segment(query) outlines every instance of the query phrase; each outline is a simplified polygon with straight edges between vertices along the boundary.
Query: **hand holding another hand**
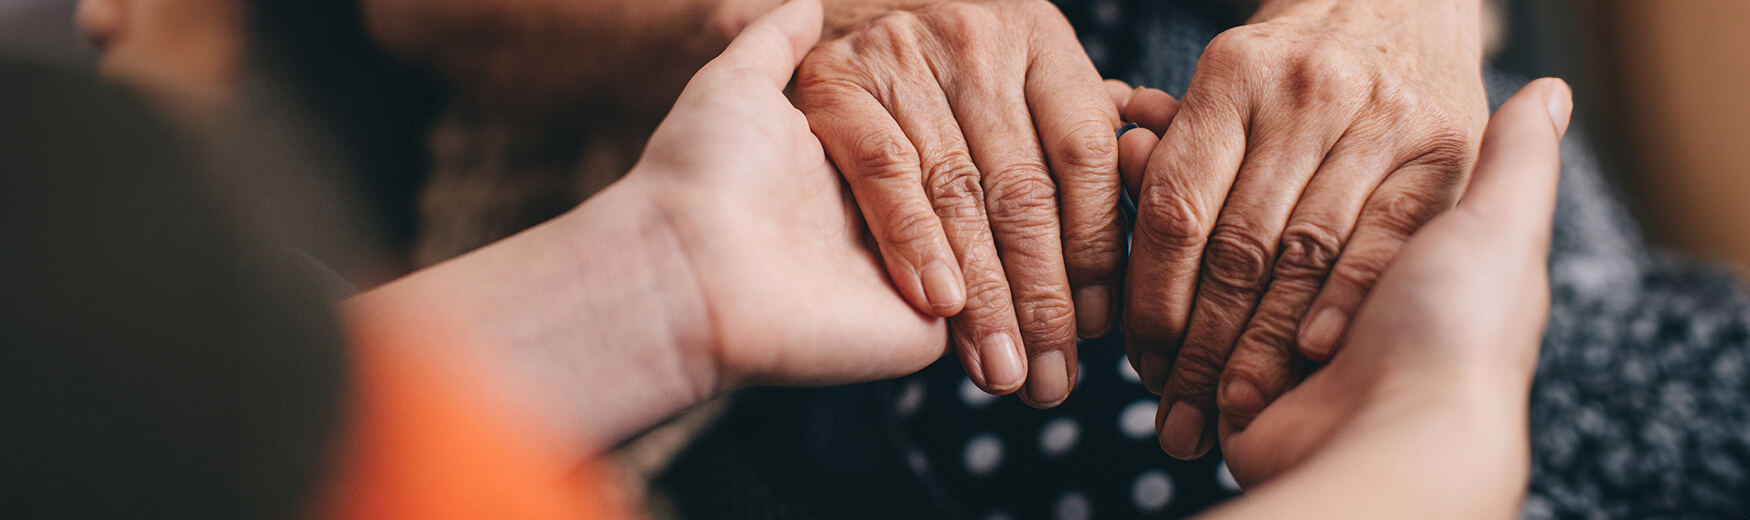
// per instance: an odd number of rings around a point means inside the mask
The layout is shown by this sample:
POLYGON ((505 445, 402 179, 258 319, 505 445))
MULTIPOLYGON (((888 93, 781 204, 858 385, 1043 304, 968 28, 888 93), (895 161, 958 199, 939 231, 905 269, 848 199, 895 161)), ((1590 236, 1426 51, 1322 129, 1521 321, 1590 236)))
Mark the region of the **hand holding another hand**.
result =
POLYGON ((1376 478, 1400 486, 1440 489, 1440 496, 1502 498, 1501 514, 1515 506, 1529 473, 1528 405, 1530 388, 1549 305, 1547 257, 1560 165, 1559 139, 1566 129, 1572 104, 1567 87, 1557 79, 1530 83, 1500 109, 1489 125, 1472 182, 1458 207, 1436 218, 1409 239, 1358 310, 1341 351, 1324 367, 1262 411, 1245 430, 1223 432, 1222 452, 1236 478, 1249 487, 1313 464, 1330 464, 1335 452, 1378 468, 1415 467, 1414 476, 1350 472, 1349 479, 1376 478), (1426 467, 1441 467, 1440 479, 1429 478, 1426 467))

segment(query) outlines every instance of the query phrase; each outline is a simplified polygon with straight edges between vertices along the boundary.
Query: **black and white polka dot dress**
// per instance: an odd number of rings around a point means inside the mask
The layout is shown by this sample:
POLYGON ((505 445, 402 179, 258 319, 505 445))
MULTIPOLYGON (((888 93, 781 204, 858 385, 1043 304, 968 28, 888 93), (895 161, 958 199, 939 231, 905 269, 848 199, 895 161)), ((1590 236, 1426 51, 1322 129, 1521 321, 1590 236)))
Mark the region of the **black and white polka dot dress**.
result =
POLYGON ((1160 398, 1147 392, 1125 358, 1119 335, 1079 343, 1080 378, 1070 398, 1052 410, 1035 410, 1014 397, 993 397, 974 386, 953 356, 895 384, 890 394, 892 415, 904 435, 901 440, 910 468, 919 478, 943 489, 969 517, 986 520, 1073 520, 1182 517, 1197 512, 1239 492, 1217 453, 1194 461, 1177 461, 1159 450, 1153 423, 1160 398))

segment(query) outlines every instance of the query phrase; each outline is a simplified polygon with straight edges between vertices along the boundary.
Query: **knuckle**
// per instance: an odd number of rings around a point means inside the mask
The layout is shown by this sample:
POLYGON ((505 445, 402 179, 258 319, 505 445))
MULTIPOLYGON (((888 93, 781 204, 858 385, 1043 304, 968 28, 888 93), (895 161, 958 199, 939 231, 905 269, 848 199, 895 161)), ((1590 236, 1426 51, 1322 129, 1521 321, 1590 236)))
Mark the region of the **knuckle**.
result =
POLYGON ((1203 348, 1188 347, 1179 351, 1172 370, 1176 376, 1176 385, 1174 395, 1180 398, 1202 403, 1213 403, 1215 387, 1227 362, 1226 352, 1203 348))
MULTIPOLYGON (((1281 313, 1269 313, 1261 315, 1264 319, 1254 319, 1252 324, 1240 337, 1235 353, 1229 361, 1227 369, 1247 371, 1256 377, 1276 370, 1265 370, 1260 368, 1279 368, 1290 361, 1297 330, 1298 316, 1292 316, 1281 313)), ((1265 380, 1260 377, 1252 380, 1259 381, 1265 380)))
POLYGON ((952 194, 965 196, 974 194, 960 189, 966 179, 975 180, 979 178, 979 172, 967 153, 962 150, 952 150, 935 154, 932 160, 927 163, 927 168, 922 174, 931 188, 931 195, 935 196, 946 191, 952 194))
POLYGON ((1332 103, 1350 107, 1362 105, 1369 94, 1370 75, 1363 64, 1357 62, 1349 52, 1338 44, 1322 41, 1301 58, 1291 86, 1295 98, 1303 104, 1314 103, 1332 103))
POLYGON ((1029 166, 1026 167, 996 172, 992 175, 986 192, 990 212, 993 219, 1021 216, 1032 217, 1042 214, 1056 215, 1056 188, 1053 182, 1045 175, 1034 173, 1044 168, 1029 166), (1032 170, 1024 173, 1023 170, 1032 170))
POLYGON ((852 149, 853 163, 859 175, 874 181, 888 181, 915 182, 918 174, 916 168, 919 161, 915 152, 901 136, 883 132, 876 131, 867 133, 855 142, 852 149))
POLYGON ((1270 265, 1268 248, 1248 233, 1234 228, 1219 226, 1211 236, 1206 247, 1204 257, 1204 272, 1206 279, 1230 294, 1251 294, 1259 292, 1269 277, 1270 265))
POLYGON ((1075 123, 1058 143, 1056 149, 1063 155, 1060 159, 1065 170, 1053 172, 1061 179, 1086 180, 1092 181, 1116 179, 1117 174, 1117 140, 1105 121, 1103 114, 1093 114, 1099 117, 1086 117, 1075 123))
POLYGON ((1394 238, 1406 238, 1441 211, 1441 205, 1435 202, 1436 194, 1417 191, 1391 190, 1378 195, 1370 203, 1374 208, 1373 217, 1368 224, 1377 227, 1394 234, 1394 238))
POLYGON ((1341 251, 1342 242, 1338 234, 1326 226, 1308 222, 1298 222, 1290 225, 1285 229, 1281 243, 1281 253, 1274 274, 1280 277, 1321 277, 1331 269, 1341 251))
MULTIPOLYGON (((964 167, 943 171, 933 171, 926 181, 926 188, 938 215, 946 219, 966 219, 981 218, 983 214, 983 193, 976 170, 967 162, 964 167)), ((944 163, 938 163, 933 170, 945 168, 944 163)))
POLYGON ((1211 71, 1223 76, 1239 77, 1260 72, 1258 64, 1276 59, 1278 52, 1273 28, 1260 24, 1250 24, 1229 29, 1217 35, 1206 47, 1204 54, 1199 60, 1198 72, 1202 72, 1206 66, 1211 71))
POLYGON ((1201 250, 1208 239, 1209 227, 1204 221, 1203 212, 1192 199, 1174 193, 1163 187, 1155 187, 1151 189, 1144 189, 1137 202, 1138 222, 1135 231, 1144 241, 1179 250, 1201 250))
POLYGON ((888 213, 882 235, 890 244, 901 246, 926 242, 934 238, 939 232, 939 222, 933 213, 912 211, 907 208, 896 208, 888 213))
POLYGON ((984 6, 971 3, 957 2, 948 2, 931 5, 918 11, 920 20, 929 26, 933 33, 942 36, 950 49, 963 49, 990 44, 997 41, 1002 37, 1002 33, 990 11, 984 6))
POLYGON ((1450 118, 1441 117, 1431 124, 1421 138, 1423 145, 1422 154, 1410 161, 1411 165, 1430 165, 1433 176, 1430 180, 1437 187, 1456 191, 1457 187, 1465 182, 1468 171, 1474 160, 1476 152, 1476 144, 1469 134, 1464 132, 1451 122, 1450 118))
POLYGON ((1364 291, 1371 287, 1389 263, 1391 257, 1381 254, 1364 254, 1347 256, 1333 268, 1330 277, 1331 281, 1343 286, 1364 291))
POLYGON ((1115 228, 1108 231, 1096 230, 1065 234, 1065 256, 1066 272, 1071 283, 1078 285, 1103 281, 1121 271, 1123 262, 1122 233, 1115 228))
POLYGON ((858 39, 866 39, 897 41, 907 41, 915 39, 917 28, 921 20, 918 13, 907 10, 891 10, 870 20, 865 28, 858 32, 858 39))
POLYGON ((1008 286, 1003 280, 997 277, 979 277, 970 281, 967 288, 967 299, 966 312, 970 313, 975 319, 998 317, 1011 311, 1012 302, 1008 286))
POLYGON ((1073 304, 1063 298, 1044 297, 1025 299, 1017 305, 1017 317, 1021 329, 1030 336, 1040 339, 1069 337, 1073 335, 1075 324, 1073 304))

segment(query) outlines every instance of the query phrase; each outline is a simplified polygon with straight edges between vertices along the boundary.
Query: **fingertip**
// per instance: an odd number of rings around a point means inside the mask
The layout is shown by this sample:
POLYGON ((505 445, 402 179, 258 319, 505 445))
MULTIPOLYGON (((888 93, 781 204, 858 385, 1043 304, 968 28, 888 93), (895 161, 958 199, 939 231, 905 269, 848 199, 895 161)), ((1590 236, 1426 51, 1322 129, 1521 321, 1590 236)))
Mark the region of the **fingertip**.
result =
POLYGON ((1139 128, 1124 133, 1119 139, 1119 166, 1122 182, 1134 201, 1140 190, 1149 159, 1160 139, 1151 129, 1139 128))
POLYGON ((1475 168, 1460 207, 1479 215, 1483 222, 1509 229, 1520 229, 1522 224, 1543 222, 1526 230, 1547 232, 1547 218, 1553 211, 1555 195, 1560 175, 1560 140, 1569 125, 1572 108, 1571 93, 1565 83, 1553 78, 1545 78, 1527 85, 1505 103, 1492 117, 1483 138, 1475 168))
POLYGON ((782 89, 802 60, 819 40, 822 28, 823 10, 820 0, 790 0, 752 22, 713 63, 726 62, 723 66, 755 68, 771 76, 782 89))
POLYGON ((1022 401, 1032 407, 1039 409, 1049 409, 1057 406, 1066 400, 1072 388, 1072 380, 1070 374, 1072 368, 1063 352, 1057 351, 1050 351, 1032 358, 1028 364, 1026 383, 1024 389, 1021 393, 1022 401))
POLYGON ((1266 404, 1264 396, 1257 385, 1243 377, 1234 377, 1221 387, 1218 400, 1218 404, 1226 420, 1236 428, 1242 429, 1255 417, 1260 413, 1266 404))
POLYGON ((959 313, 963 309, 965 302, 965 284, 955 263, 939 260, 928 265, 918 272, 925 300, 922 304, 933 314, 940 317, 949 317, 959 313))
POLYGON ((1558 78, 1544 78, 1536 81, 1543 90, 1546 107, 1557 132, 1558 137, 1564 136, 1570 124, 1573 107, 1572 92, 1570 87, 1562 80, 1558 78))
POLYGON ((1115 106, 1121 113, 1133 87, 1120 80, 1112 79, 1108 79, 1102 82, 1115 106))
POLYGON ((1164 133, 1175 117, 1180 107, 1179 101, 1169 94, 1161 90, 1145 87, 1139 87, 1130 92, 1121 112, 1123 119, 1135 122, 1159 135, 1164 133))
POLYGON ((1313 361, 1322 362, 1330 358, 1347 323, 1347 317, 1341 310, 1334 307, 1327 307, 1314 313, 1302 326, 1297 336, 1297 344, 1302 355, 1313 361))

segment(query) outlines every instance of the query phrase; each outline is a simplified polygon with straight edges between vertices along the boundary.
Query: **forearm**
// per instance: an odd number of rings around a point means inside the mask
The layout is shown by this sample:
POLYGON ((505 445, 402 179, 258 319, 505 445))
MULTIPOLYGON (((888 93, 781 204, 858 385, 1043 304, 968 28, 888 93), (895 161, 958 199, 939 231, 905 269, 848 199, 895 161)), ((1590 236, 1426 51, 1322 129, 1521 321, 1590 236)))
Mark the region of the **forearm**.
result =
POLYGON ((541 422, 543 428, 579 444, 577 455, 589 454, 626 438, 706 398, 716 386, 714 360, 688 352, 707 352, 702 325, 709 323, 690 270, 669 233, 648 205, 616 186, 561 217, 471 253, 411 275, 346 302, 344 311, 349 320, 416 318, 457 336, 428 355, 467 361, 503 404, 541 422))
POLYGON ((1451 518, 1460 519, 1517 517, 1529 471, 1529 445, 1525 391, 1507 390, 1519 385, 1497 385, 1465 391, 1445 391, 1429 397, 1396 396, 1381 404, 1369 407, 1342 429, 1317 454, 1294 469, 1207 517, 1213 519, 1328 518, 1339 519, 1451 518))

